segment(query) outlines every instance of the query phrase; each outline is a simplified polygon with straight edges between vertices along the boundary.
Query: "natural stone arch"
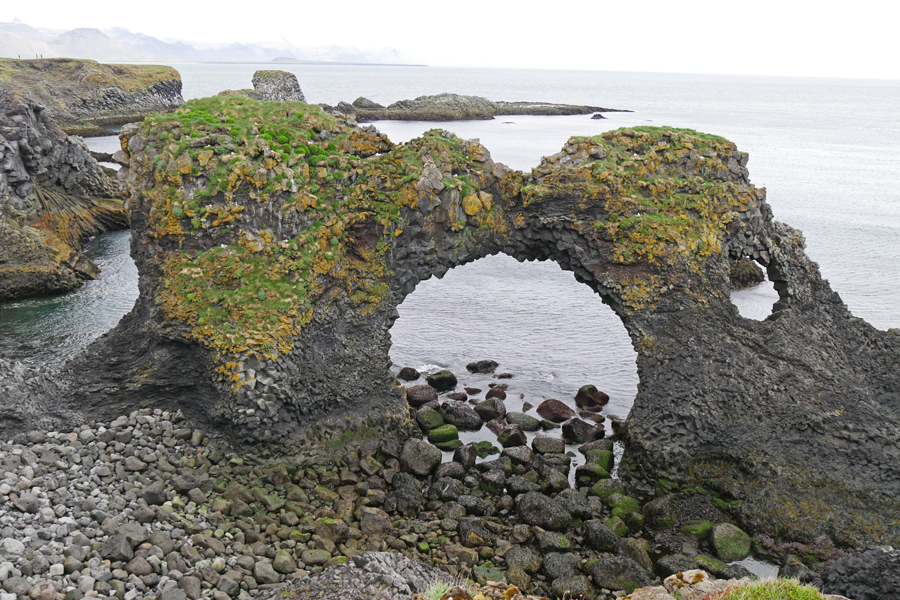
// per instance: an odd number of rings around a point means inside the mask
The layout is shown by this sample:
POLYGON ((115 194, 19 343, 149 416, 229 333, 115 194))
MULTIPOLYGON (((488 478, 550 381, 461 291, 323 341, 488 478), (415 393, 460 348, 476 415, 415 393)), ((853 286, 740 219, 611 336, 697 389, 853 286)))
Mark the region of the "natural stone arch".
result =
POLYGON ((355 129, 303 104, 261 103, 238 96, 189 103, 176 112, 124 130, 121 178, 129 193, 134 255, 140 274, 140 297, 132 314, 61 373, 16 376, 5 388, 5 400, 25 426, 36 397, 62 399, 61 404, 38 402, 44 422, 98 418, 149 405, 181 408, 232 444, 280 454, 307 443, 334 440, 349 431, 399 435, 410 430, 404 401, 389 372, 389 328, 401 300, 421 279, 491 253, 555 261, 593 289, 619 315, 638 353, 639 389, 624 434, 627 448, 620 474, 649 488, 662 473, 677 483, 701 483, 744 502, 739 508, 746 523, 796 539, 823 534, 847 543, 898 542, 900 482, 900 384, 898 335, 878 331, 851 315, 803 251, 802 234, 773 220, 764 191, 749 184, 746 156, 723 138, 664 128, 640 128, 573 140, 526 175, 493 162, 485 147, 436 130, 397 148, 374 131, 355 129), (765 264, 781 298, 771 318, 759 323, 741 318, 729 300, 728 259, 747 255, 765 264))

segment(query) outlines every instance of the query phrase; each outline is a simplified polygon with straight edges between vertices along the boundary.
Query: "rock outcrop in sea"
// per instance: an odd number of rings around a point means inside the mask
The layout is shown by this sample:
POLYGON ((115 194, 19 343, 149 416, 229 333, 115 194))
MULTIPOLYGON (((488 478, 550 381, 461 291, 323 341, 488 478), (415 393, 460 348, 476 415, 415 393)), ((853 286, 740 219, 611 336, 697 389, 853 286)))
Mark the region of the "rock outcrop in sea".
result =
POLYGON ((494 162, 484 146, 436 129, 400 146, 371 129, 357 129, 315 107, 297 103, 267 103, 237 96, 191 101, 174 112, 124 127, 121 180, 126 189, 141 293, 134 310, 112 331, 59 371, 11 369, 2 377, 3 431, 108 418, 137 407, 178 408, 225 443, 269 457, 357 437, 404 437, 415 430, 406 401, 389 368, 390 328, 401 300, 424 279, 500 251, 522 260, 554 260, 589 286, 620 316, 638 354, 639 391, 622 433, 627 451, 618 471, 631 488, 652 495, 699 485, 720 494, 722 504, 749 529, 805 542, 821 535, 850 546, 900 542, 900 371, 900 338, 853 317, 804 252, 801 232, 774 221, 763 190, 750 184, 746 154, 721 137, 662 127, 625 129, 574 139, 526 175, 494 162), (764 322, 743 319, 729 300, 731 262, 748 257, 765 267, 781 298, 764 322))
POLYGON ((353 118, 358 122, 367 122, 387 120, 444 121, 473 120, 488 120, 498 116, 527 115, 540 115, 549 116, 595 114, 595 118, 602 118, 601 112, 630 112, 617 109, 583 105, 574 105, 540 102, 522 102, 494 101, 478 96, 443 93, 435 95, 422 96, 414 99, 397 101, 385 107, 366 98, 360 97, 352 103, 340 102, 335 108, 325 106, 326 110, 353 118))
POLYGON ((67 133, 81 135, 109 135, 110 131, 103 128, 140 120, 147 115, 172 110, 183 103, 181 77, 177 70, 169 66, 104 64, 92 60, 63 58, 22 60, 0 58, 0 89, 19 93, 43 107, 49 116, 67 133))
POLYGON ((80 252, 82 240, 91 235, 126 226, 124 209, 117 185, 92 157, 82 139, 68 136, 55 124, 44 107, 18 93, 0 89, 0 301, 70 291, 96 275, 98 269, 80 252))

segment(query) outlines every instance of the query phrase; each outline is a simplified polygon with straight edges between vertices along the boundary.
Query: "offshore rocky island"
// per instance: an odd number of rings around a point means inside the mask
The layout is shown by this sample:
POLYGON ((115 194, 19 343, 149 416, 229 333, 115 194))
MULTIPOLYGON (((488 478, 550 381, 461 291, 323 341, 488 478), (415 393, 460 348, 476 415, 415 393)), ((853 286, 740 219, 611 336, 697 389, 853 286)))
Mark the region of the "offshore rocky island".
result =
MULTIPOLYGON (((268 102, 236 94, 194 101, 122 129, 119 173, 140 281, 138 304, 118 326, 60 369, 4 363, 0 376, 4 467, 0 578, 7 593, 35 598, 115 593, 122 598, 322 597, 331 568, 372 575, 338 597, 363 597, 367 593, 407 598, 436 574, 402 577, 414 567, 371 552, 390 551, 482 581, 501 578, 526 593, 595 597, 618 595, 698 567, 724 580, 748 575, 732 563, 754 549, 788 561, 788 572, 854 598, 891 596, 900 557, 891 548, 853 549, 899 543, 900 338, 853 317, 804 252, 802 234, 774 220, 763 190, 750 185, 746 155, 721 137, 668 128, 634 128, 572 140, 528 174, 495 163, 484 146, 435 129, 401 146, 344 115, 299 102, 268 102), (638 354, 639 387, 633 410, 616 435, 626 450, 618 464, 601 426, 602 394, 588 387, 576 400, 579 412, 549 406, 536 417, 505 411, 502 398, 515 379, 477 391, 458 373, 405 384, 391 373, 389 329, 401 301, 423 279, 499 251, 522 260, 554 260, 591 288, 620 316, 638 354), (746 257, 764 266, 781 297, 772 316, 763 322, 742 319, 728 299, 730 265, 746 257), (497 432, 496 458, 477 457, 491 449, 455 441, 455 431, 485 427, 497 432), (565 443, 576 445, 585 462, 573 472, 565 443), (528 444, 524 429, 547 428, 528 444)), ((485 360, 470 369, 488 376, 496 366, 485 360)))

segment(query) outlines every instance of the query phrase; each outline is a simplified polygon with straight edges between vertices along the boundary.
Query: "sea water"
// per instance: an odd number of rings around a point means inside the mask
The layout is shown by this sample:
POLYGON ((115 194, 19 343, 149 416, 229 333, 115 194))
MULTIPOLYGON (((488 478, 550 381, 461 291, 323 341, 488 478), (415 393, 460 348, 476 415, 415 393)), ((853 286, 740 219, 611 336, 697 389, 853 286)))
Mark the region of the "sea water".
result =
MULTIPOLYGON (((583 116, 552 117, 520 116, 470 122, 379 122, 374 125, 399 144, 433 127, 446 128, 464 138, 479 138, 497 161, 526 172, 559 149, 571 135, 594 135, 623 126, 656 125, 691 128, 728 137, 749 154, 752 183, 765 187, 776 218, 804 231, 808 244, 807 250, 854 313, 881 329, 900 326, 894 295, 900 288, 900 115, 900 81, 884 81, 599 72, 314 65, 176 64, 183 77, 185 98, 203 97, 225 89, 247 88, 256 68, 281 68, 296 73, 308 102, 333 104, 363 96, 383 104, 420 95, 447 92, 482 95, 493 100, 525 100, 594 105, 635 111, 606 114, 605 121, 583 116)), ((499 361, 499 371, 511 373, 507 404, 512 411, 552 396, 570 402, 579 386, 592 383, 612 396, 607 413, 625 418, 638 386, 633 348, 621 322, 599 297, 553 263, 521 263, 498 255, 452 270, 443 279, 423 281, 399 308, 400 317, 392 328, 392 359, 396 367, 449 368, 464 377, 466 362, 486 358, 499 361)), ((25 360, 56 361, 68 358, 128 311, 136 296, 137 278, 101 264, 101 279, 68 296, 0 305, 0 347, 4 355, 25 360), (97 300, 89 291, 101 286, 105 290, 97 300)), ((764 319, 777 296, 768 284, 732 295, 743 315, 764 319)), ((128 246, 118 236, 110 251, 120 259, 128 246)), ((91 146, 116 149, 115 138, 89 141, 91 146)), ((471 376, 466 382, 483 387, 489 379, 471 376)))

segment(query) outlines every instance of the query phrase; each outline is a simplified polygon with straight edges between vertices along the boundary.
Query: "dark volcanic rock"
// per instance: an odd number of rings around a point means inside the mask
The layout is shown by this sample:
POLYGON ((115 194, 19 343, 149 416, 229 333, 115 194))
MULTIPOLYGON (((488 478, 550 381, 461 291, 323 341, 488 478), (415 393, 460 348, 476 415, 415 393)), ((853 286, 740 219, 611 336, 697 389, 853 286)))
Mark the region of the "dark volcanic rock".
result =
POLYGON ((505 448, 524 446, 527 442, 527 438, 521 428, 515 425, 507 425, 497 432, 497 438, 499 443, 505 448))
POLYGON ((411 438, 405 443, 400 457, 400 466, 406 471, 419 476, 429 475, 441 462, 441 451, 436 448, 432 445, 422 440, 411 438))
POLYGON ((592 385, 585 385, 580 388, 576 394, 575 399, 577 406, 593 411, 598 411, 609 402, 609 396, 592 385))
POLYGON ((428 384, 440 392, 452 390, 457 386, 457 377, 450 371, 445 369, 431 375, 426 376, 426 380, 428 384))
POLYGON ((295 74, 279 70, 257 70, 254 74, 252 80, 257 99, 267 101, 284 101, 307 102, 295 74))
MULTIPOLYGON (((116 186, 90 154, 82 139, 68 136, 49 118, 49 110, 15 92, 9 92, 0 84, 0 302, 25 297, 70 291, 98 274, 100 270, 80 252, 82 241, 91 235, 126 226, 124 207, 116 186)), ((0 71, 5 63, 0 58, 0 71)))
POLYGON ((460 429, 476 431, 482 427, 483 423, 479 415, 467 404, 463 402, 452 401, 448 401, 441 404, 440 410, 446 421, 454 425, 460 429))
POLYGON ((489 398, 474 406, 475 411, 484 421, 488 421, 505 417, 507 413, 506 408, 501 399, 495 398, 489 398))
POLYGON ((604 437, 605 432, 602 426, 592 425, 577 418, 572 418, 562 424, 562 431, 564 439, 571 443, 575 443, 579 444, 592 441, 604 437))
POLYGON ((528 524, 555 531, 563 530, 571 524, 572 517, 562 503, 537 492, 528 492, 516 497, 516 504, 519 517, 528 524))
POLYGON ((418 385, 406 388, 406 398, 409 404, 414 407, 419 407, 427 403, 437 401, 438 397, 437 391, 432 387, 428 385, 418 385))
POLYGON ((414 381, 419 379, 421 375, 417 370, 411 367, 403 367, 398 373, 397 378, 406 381, 414 381))
POLYGON ((850 555, 837 560, 822 572, 822 592, 830 594, 838 594, 857 600, 873 600, 900 599, 900 550, 892 547, 875 547, 860 550, 850 555))
POLYGON ((473 362, 466 365, 466 369, 471 373, 489 374, 494 372, 499 365, 496 361, 490 360, 482 360, 473 362))
POLYGON ((540 427, 540 421, 533 417, 524 413, 513 411, 509 411, 506 416, 506 419, 509 424, 519 426, 524 431, 537 431, 540 427))
POLYGON ((180 408, 236 448, 258 447, 270 456, 305 444, 323 450, 358 433, 405 440, 413 424, 390 370, 390 331, 398 305, 422 281, 491 254, 504 253, 520 260, 556 260, 616 311, 636 350, 640 381, 623 436, 627 477, 640 487, 652 486, 667 472, 675 484, 697 486, 737 478, 742 502, 731 506, 748 530, 773 530, 801 540, 826 535, 846 546, 900 542, 900 335, 877 330, 852 315, 805 252, 801 233, 774 219, 763 190, 750 184, 746 155, 722 138, 667 128, 623 129, 588 138, 576 137, 525 174, 495 163, 483 145, 434 130, 398 147, 370 130, 357 129, 306 104, 261 103, 245 97, 219 97, 188 102, 179 113, 123 127, 120 180, 127 191, 133 255, 141 277, 139 301, 117 327, 61 368, 0 367, 0 412, 6 416, 0 434, 28 430, 38 419, 71 425, 145 407, 180 408), (747 256, 765 268, 780 297, 765 321, 743 319, 729 300, 731 260, 747 256), (695 209, 686 214, 668 201, 674 193, 695 209), (224 167, 234 183, 216 186, 214 173, 224 167), (661 227, 641 226, 651 212, 661 227), (802 505, 821 507, 814 511, 796 511, 802 505))

